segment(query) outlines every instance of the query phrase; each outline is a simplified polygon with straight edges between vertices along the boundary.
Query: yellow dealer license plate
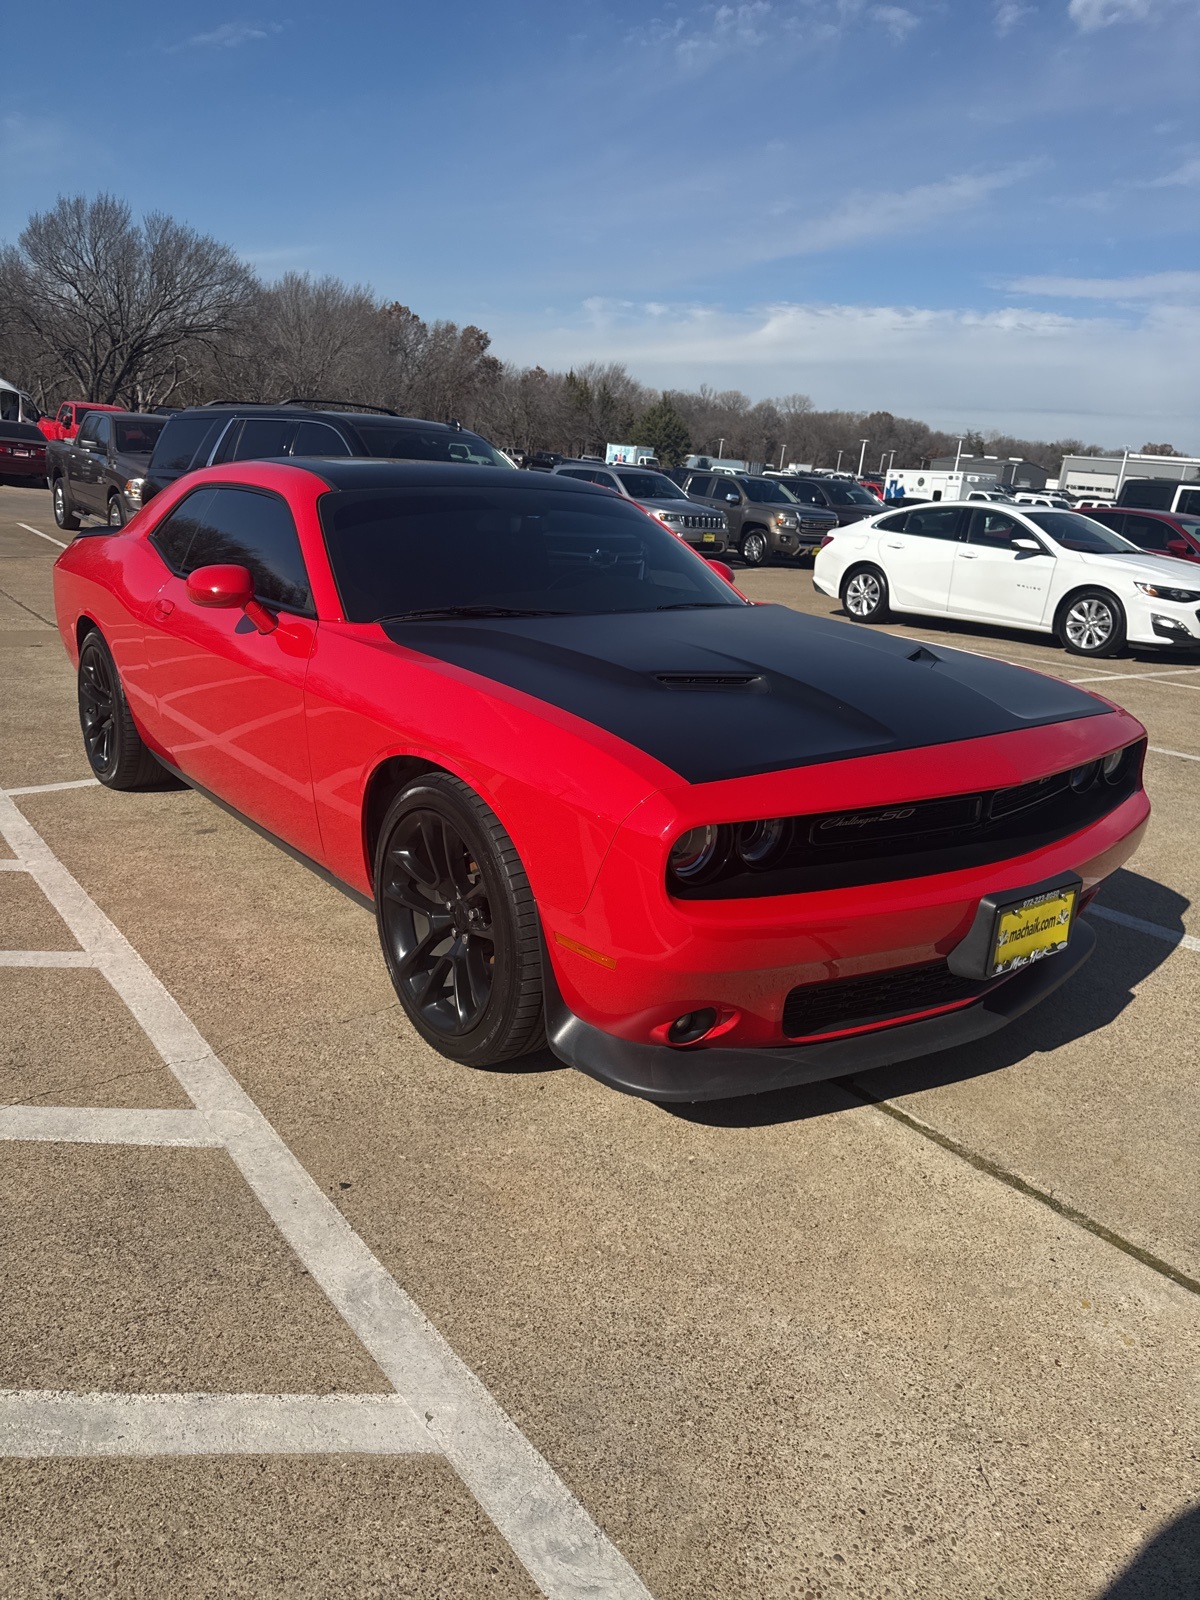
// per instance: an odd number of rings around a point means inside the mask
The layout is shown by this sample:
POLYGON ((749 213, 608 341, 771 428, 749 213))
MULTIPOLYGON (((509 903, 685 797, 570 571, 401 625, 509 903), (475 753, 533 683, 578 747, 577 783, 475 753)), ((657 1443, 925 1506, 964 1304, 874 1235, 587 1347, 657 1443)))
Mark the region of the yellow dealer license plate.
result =
POLYGON ((712 533, 706 533, 702 535, 702 542, 705 544, 712 544, 716 542, 716 535, 712 533))
POLYGON ((1011 972, 1064 949, 1068 944, 1078 893, 1073 887, 1042 894, 1000 911, 996 920, 992 956, 992 976, 1011 972))

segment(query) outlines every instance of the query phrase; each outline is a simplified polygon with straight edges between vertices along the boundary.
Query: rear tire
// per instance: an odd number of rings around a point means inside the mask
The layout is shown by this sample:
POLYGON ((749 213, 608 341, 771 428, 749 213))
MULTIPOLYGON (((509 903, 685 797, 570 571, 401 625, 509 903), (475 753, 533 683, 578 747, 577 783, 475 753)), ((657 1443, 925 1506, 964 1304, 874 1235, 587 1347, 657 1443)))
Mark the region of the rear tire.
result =
POLYGON ((450 773, 432 772, 414 780, 394 799, 383 821, 374 865, 377 926, 385 962, 401 1005, 419 1034, 443 1055, 472 1067, 490 1067, 526 1054, 544 1044, 541 928, 533 895, 515 847, 499 821, 478 795, 450 773))
POLYGON ((842 582, 840 597, 844 610, 851 619, 863 623, 871 624, 886 621, 890 615, 888 582, 884 573, 875 566, 859 566, 848 572, 842 582))
POLYGON ((1101 589, 1089 589, 1070 596, 1060 610, 1056 631, 1065 651, 1076 655, 1103 658, 1115 655, 1125 646, 1126 620, 1123 608, 1114 595, 1101 589))
POLYGON ((91 770, 103 785, 118 790, 136 789, 164 778, 164 770, 142 741, 126 701, 115 662, 101 634, 94 628, 86 637, 81 648, 78 678, 79 713, 85 748, 91 770))
POLYGON ((79 516, 74 512, 63 478, 59 477, 53 481, 52 490, 53 515, 57 527, 65 531, 77 531, 80 526, 79 516))

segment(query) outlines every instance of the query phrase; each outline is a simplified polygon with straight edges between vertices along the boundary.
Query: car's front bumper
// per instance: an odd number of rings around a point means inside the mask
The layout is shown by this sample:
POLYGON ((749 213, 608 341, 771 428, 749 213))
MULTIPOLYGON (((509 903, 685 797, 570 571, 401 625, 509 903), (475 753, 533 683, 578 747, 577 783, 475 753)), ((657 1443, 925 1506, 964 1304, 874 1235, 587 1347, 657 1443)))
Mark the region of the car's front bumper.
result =
POLYGON ((550 963, 545 963, 547 1036, 551 1050, 561 1061, 629 1094, 664 1102, 694 1102, 753 1094, 843 1076, 973 1043, 1000 1029, 1047 997, 1085 963, 1095 946, 1095 933, 1086 922, 1079 920, 1066 950, 1017 974, 974 1003, 942 1014, 850 1036, 776 1048, 701 1047, 683 1048, 624 1040, 588 1023, 570 1011, 561 997, 550 963))

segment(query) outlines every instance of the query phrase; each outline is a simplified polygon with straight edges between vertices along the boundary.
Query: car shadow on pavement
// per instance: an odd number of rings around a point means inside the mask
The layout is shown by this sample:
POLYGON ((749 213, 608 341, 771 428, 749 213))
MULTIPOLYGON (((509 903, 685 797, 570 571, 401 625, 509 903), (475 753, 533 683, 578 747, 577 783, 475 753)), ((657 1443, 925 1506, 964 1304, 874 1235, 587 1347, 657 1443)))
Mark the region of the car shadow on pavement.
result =
MULTIPOLYGON (((1101 939, 1091 959, 1054 995, 995 1034, 969 1045, 824 1083, 799 1086, 736 1099, 664 1106, 663 1110, 685 1119, 714 1126, 745 1127, 804 1120, 849 1109, 863 1098, 886 1099, 916 1093, 998 1071, 1034 1054, 1051 1052, 1098 1031, 1113 1022, 1133 1000, 1135 989, 1172 954, 1173 943, 1099 918, 1092 921, 1101 939), (850 1103, 839 1083, 853 1084, 859 1092, 850 1103)), ((1107 881, 1101 900, 1181 937, 1184 931, 1182 918, 1190 903, 1183 895, 1137 873, 1121 869, 1107 881)))
MULTIPOLYGON (((1113 660, 1160 666, 1180 660, 1185 666, 1200 664, 1200 649, 1163 649, 1137 644, 1127 644, 1116 656, 1100 658, 1068 654, 1053 635, 940 615, 926 615, 895 612, 891 618, 891 624, 915 631, 925 631, 961 637, 963 649, 969 649, 971 644, 1001 646, 1006 643, 1044 648, 1060 661, 1079 663, 1081 672, 1106 670, 1113 660)), ((833 614, 840 619, 853 621, 842 607, 833 614)))
POLYGON ((1098 1596, 1096 1600, 1195 1600, 1200 1594, 1200 1506, 1196 1506, 1166 1525, 1139 1552, 1117 1579, 1098 1596))

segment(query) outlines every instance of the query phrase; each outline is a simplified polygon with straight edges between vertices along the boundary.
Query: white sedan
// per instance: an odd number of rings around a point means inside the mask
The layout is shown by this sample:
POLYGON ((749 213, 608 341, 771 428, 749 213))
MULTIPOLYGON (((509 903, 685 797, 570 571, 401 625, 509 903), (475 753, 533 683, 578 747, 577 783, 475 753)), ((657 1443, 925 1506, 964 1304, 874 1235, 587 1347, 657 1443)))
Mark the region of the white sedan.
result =
POLYGON ((889 512, 835 531, 821 548, 814 562, 814 584, 823 594, 840 598, 849 617, 860 622, 882 622, 891 610, 977 621, 1053 634, 1071 653, 1100 657, 1115 654, 1126 643, 1200 648, 1200 564, 1146 552, 1078 512, 961 502, 939 502, 889 512))

